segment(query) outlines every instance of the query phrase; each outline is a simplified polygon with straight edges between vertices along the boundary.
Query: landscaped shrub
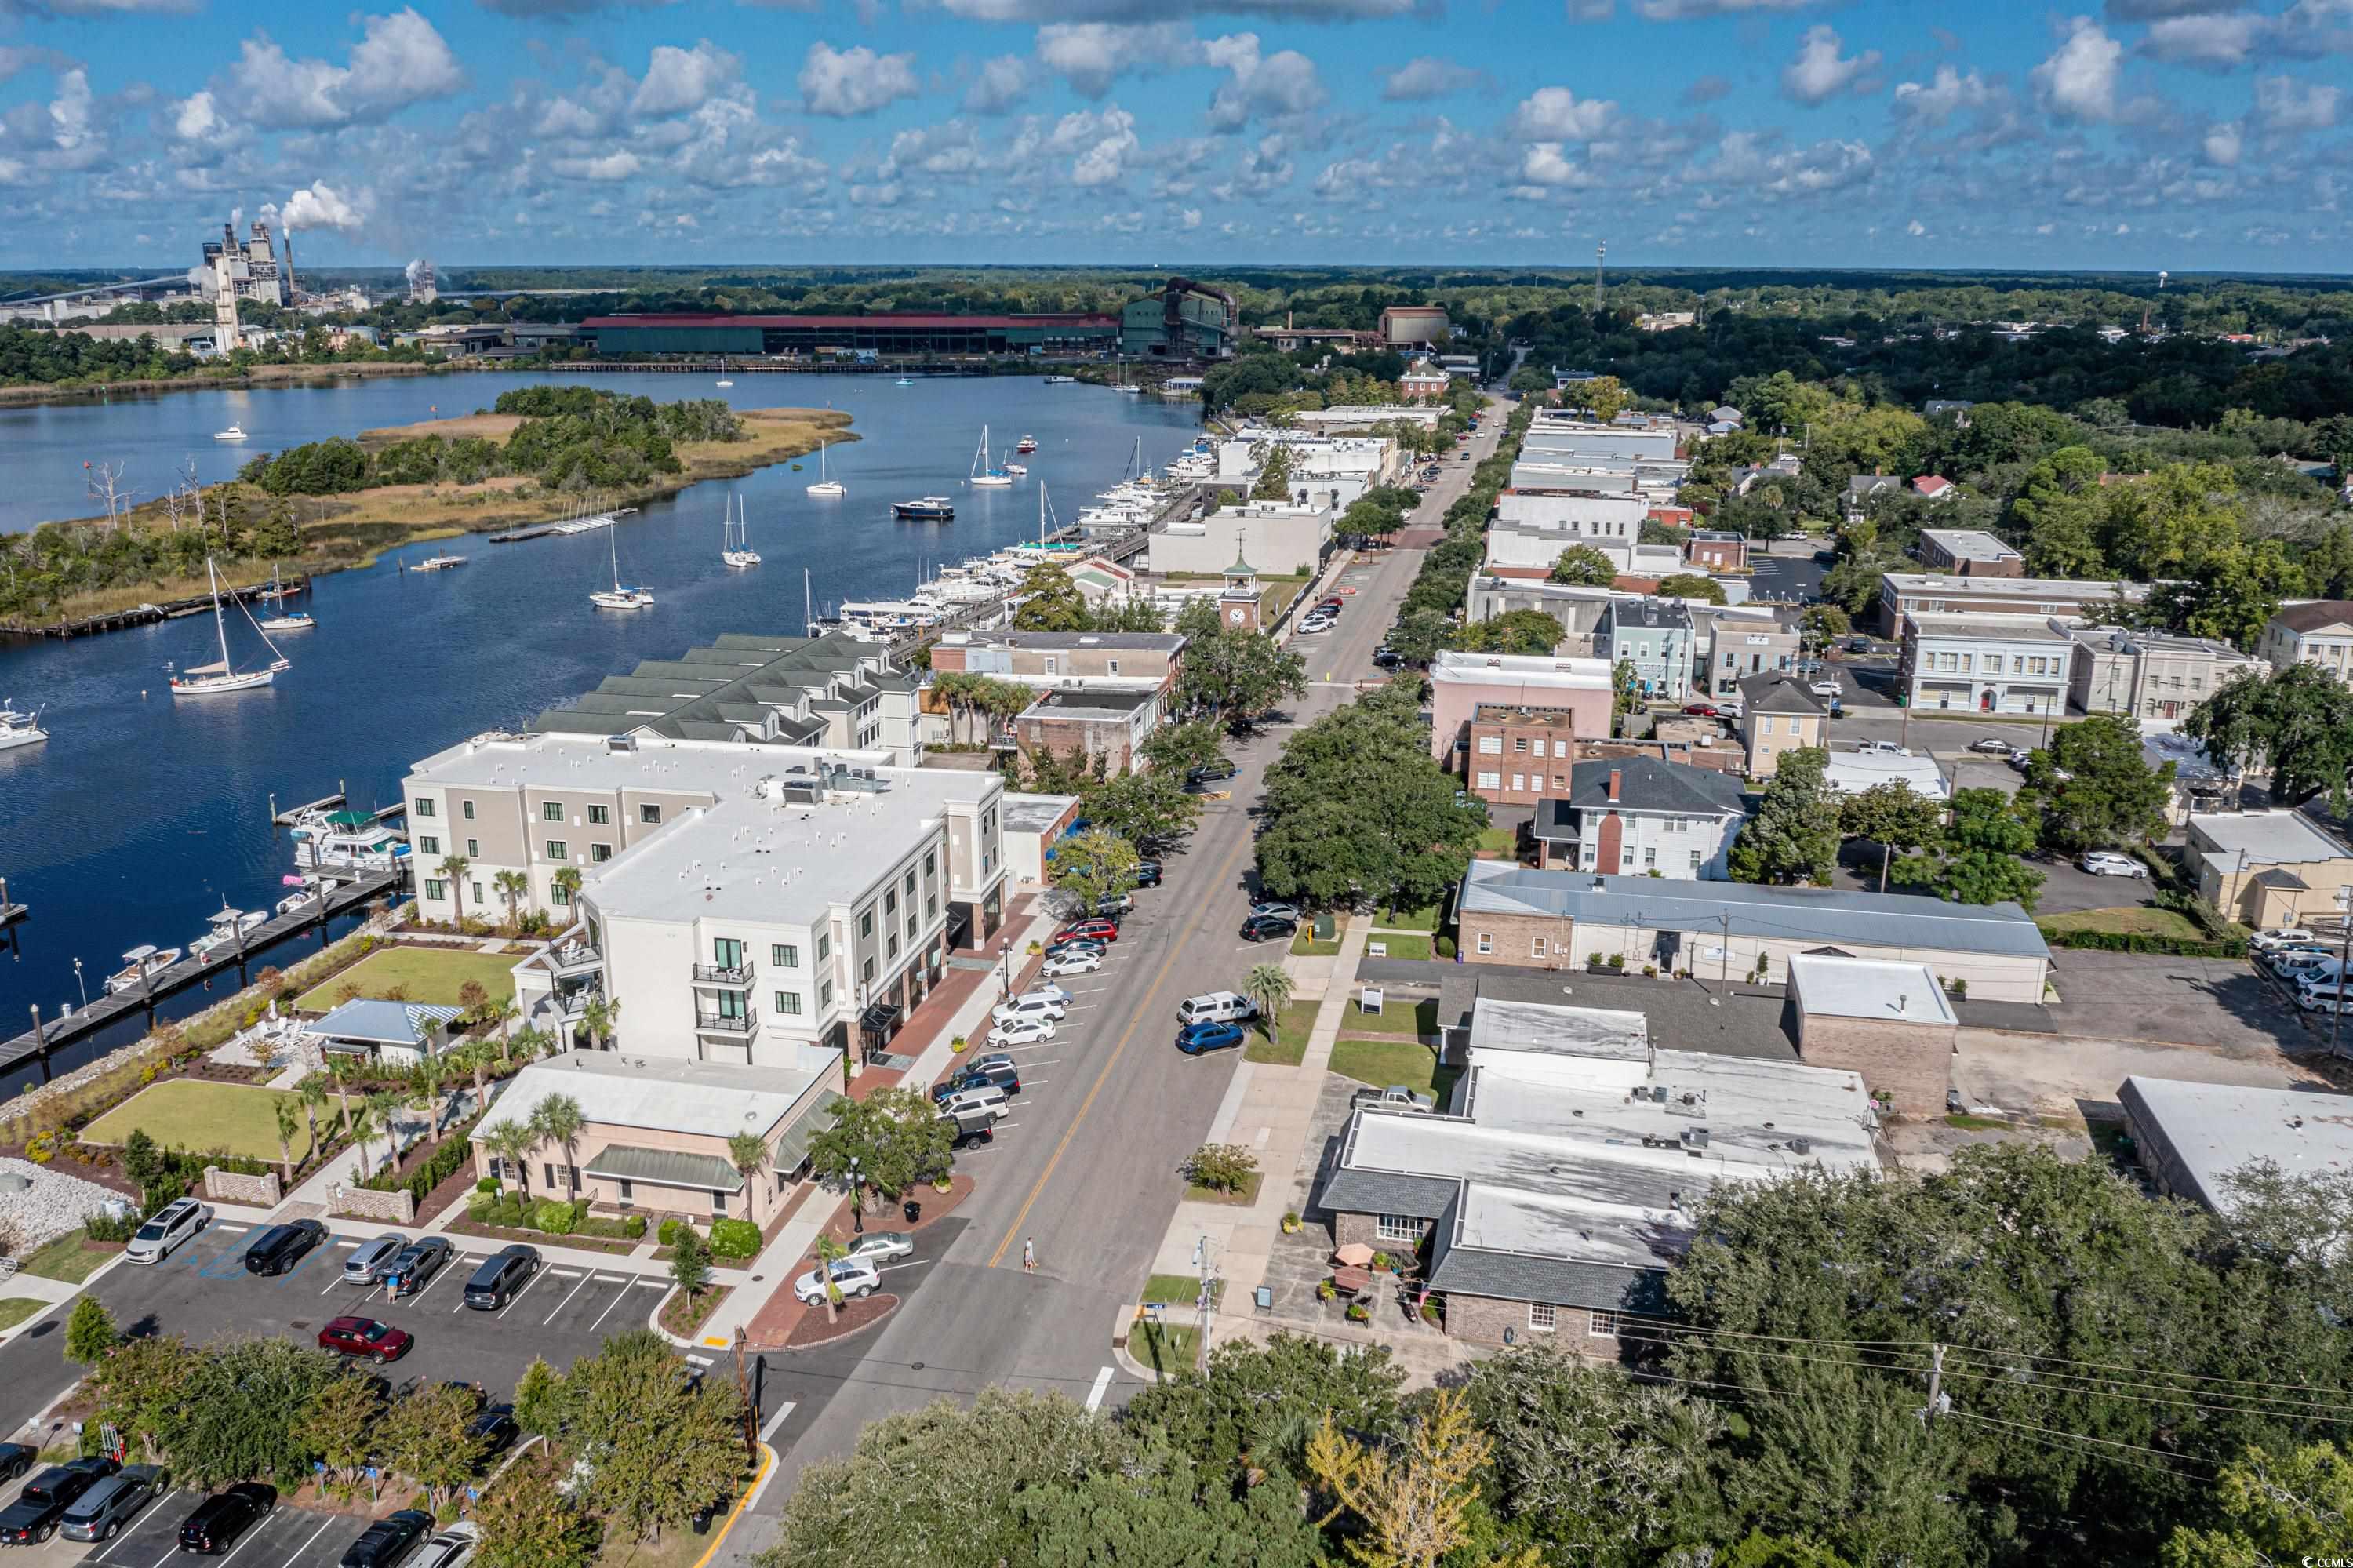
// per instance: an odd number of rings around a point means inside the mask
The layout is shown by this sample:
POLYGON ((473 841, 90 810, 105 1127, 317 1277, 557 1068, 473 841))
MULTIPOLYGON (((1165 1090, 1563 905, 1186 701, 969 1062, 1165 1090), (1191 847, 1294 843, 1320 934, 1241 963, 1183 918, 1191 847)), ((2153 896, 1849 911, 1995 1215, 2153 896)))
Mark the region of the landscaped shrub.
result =
POLYGON ((498 1193, 502 1184, 499 1178, 491 1176, 484 1176, 479 1180, 475 1185, 475 1192, 479 1193, 498 1193))
POLYGON ((2207 942, 2152 934, 2044 928, 2042 933, 2052 947, 2185 957, 2237 959, 2246 956, 2246 943, 2242 937, 2207 942))
POLYGON ((1440 959, 1451 959, 1455 957, 1457 949, 1454 938, 1441 935, 1436 939, 1435 949, 1437 956, 1440 959))
POLYGON ((657 1233, 657 1239, 659 1245, 665 1247, 675 1246, 681 1230, 691 1228, 687 1222, 675 1218, 669 1218, 661 1221, 657 1233))
POLYGON ((714 1255, 723 1258, 750 1258, 758 1252, 762 1240, 759 1227, 748 1220, 732 1219, 714 1219, 711 1224, 710 1245, 714 1255))
POLYGON ((572 1202, 559 1200, 543 1200, 534 1206, 533 1218, 535 1227, 552 1235, 567 1235, 575 1230, 579 1217, 579 1206, 572 1202))
POLYGON ((91 1213, 85 1220, 84 1229, 89 1241, 107 1243, 121 1243, 129 1241, 142 1222, 139 1217, 130 1214, 115 1216, 101 1210, 91 1213))
POLYGON ((628 1215, 622 1220, 622 1231, 625 1237, 633 1240, 642 1239, 647 1230, 647 1221, 643 1215, 628 1215))

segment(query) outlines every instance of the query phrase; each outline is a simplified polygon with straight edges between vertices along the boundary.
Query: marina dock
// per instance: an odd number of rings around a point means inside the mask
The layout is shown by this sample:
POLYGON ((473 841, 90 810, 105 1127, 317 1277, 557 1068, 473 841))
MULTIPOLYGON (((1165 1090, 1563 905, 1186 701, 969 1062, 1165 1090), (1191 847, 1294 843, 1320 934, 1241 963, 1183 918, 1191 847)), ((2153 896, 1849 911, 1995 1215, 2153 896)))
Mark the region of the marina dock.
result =
MULTIPOLYGON (((130 609, 38 626, 14 625, 0 629, 12 635, 66 639, 105 632, 200 613, 213 607, 210 594, 157 603, 143 604, 130 609)), ((251 602, 269 593, 273 586, 269 578, 253 584, 233 588, 224 584, 221 589, 222 599, 251 602)), ((310 585, 307 575, 283 580, 282 588, 289 595, 307 590, 310 585)))
POLYGON ((323 947, 327 922, 398 889, 406 879, 402 870, 357 873, 355 881, 340 884, 322 900, 315 900, 292 913, 276 916, 247 935, 241 942, 226 945, 202 959, 186 959, 151 975, 146 989, 94 997, 89 1005, 0 1043, 0 1073, 38 1060, 44 1082, 48 1076, 48 1058, 57 1049, 145 1010, 151 1021, 153 1003, 230 969, 237 969, 242 985, 248 980, 246 969, 252 955, 308 928, 318 927, 323 947))

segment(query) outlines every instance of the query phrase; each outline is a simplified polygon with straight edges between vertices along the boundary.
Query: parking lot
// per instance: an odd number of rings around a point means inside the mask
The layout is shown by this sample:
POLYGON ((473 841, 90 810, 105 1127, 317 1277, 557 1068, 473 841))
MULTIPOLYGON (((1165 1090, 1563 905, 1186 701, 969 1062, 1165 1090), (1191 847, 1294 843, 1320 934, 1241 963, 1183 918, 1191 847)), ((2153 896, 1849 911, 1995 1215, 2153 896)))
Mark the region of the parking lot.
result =
MULTIPOLYGON (((171 1490, 148 1504, 112 1541, 95 1544, 71 1542, 58 1536, 41 1545, 11 1549, 8 1562, 32 1568, 53 1564, 104 1564, 108 1568, 155 1568, 180 1556, 177 1531, 206 1494, 184 1488, 171 1490)), ((365 1519, 281 1505, 221 1558, 240 1568, 318 1568, 333 1563, 370 1523, 365 1519)), ((12 1500, 21 1483, 11 1482, 5 1498, 12 1500)))

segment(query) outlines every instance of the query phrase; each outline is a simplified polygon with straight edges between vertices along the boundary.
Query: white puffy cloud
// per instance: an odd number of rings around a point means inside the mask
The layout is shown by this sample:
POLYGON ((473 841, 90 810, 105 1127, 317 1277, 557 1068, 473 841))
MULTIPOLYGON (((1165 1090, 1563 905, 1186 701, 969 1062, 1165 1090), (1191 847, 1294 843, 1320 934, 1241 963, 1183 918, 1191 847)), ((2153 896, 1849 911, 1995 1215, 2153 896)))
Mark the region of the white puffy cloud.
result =
POLYGON ((2030 75, 2039 100, 2047 111, 2059 118, 2097 123, 2116 120, 2123 47, 2089 17, 2079 16, 2071 20, 2067 35, 2056 51, 2035 68, 2030 75))
POLYGON ((903 195, 903 185, 897 181, 878 185, 856 184, 849 187, 849 198, 853 205, 862 207, 889 207, 897 206, 903 195))
POLYGON ((1006 55, 983 61, 965 96, 964 107, 970 111, 986 114, 1001 113, 1024 97, 1029 86, 1027 63, 1018 56, 1006 55))
POLYGON ((2237 122, 2228 122, 2215 124, 2208 129, 2202 140, 2202 153, 2207 163, 2219 167, 2233 167, 2239 163, 2242 143, 2242 129, 2237 122))
POLYGON ((1960 110, 1982 107, 1992 100, 1993 91, 1976 69, 1964 73, 1950 64, 1939 65, 1927 83, 1910 81, 1899 83, 1894 94, 1896 110, 1915 120, 1941 125, 1960 110))
POLYGON ((650 53, 647 71, 630 100, 629 111, 638 117, 659 118, 693 111, 741 75, 742 60, 704 39, 690 50, 668 45, 657 46, 650 53))
POLYGON ((2335 85, 2302 82, 2286 76, 2260 78, 2255 84, 2255 110, 2266 127, 2273 130, 2303 131, 2326 129, 2336 124, 2342 90, 2335 85))
POLYGON ((550 165, 559 176, 569 179, 597 183, 616 183, 634 178, 645 166, 638 155, 625 148, 602 155, 554 159, 550 165))
POLYGON ((47 107, 51 142, 60 152, 72 153, 85 148, 93 141, 92 116, 93 101, 86 70, 78 67, 61 73, 57 79, 56 95, 47 107))
POLYGON ((1420 101, 1451 95, 1477 89, 1488 79, 1485 72, 1438 57, 1422 55, 1386 76, 1381 97, 1388 101, 1420 101))
POLYGON ((1048 25, 1038 29, 1036 46, 1039 60, 1049 69, 1060 74, 1083 97, 1102 98, 1121 74, 1140 74, 1197 62, 1203 53, 1199 43, 1181 22, 1166 21, 1139 24, 1085 22, 1048 25))
POLYGON ((1863 143, 1840 140, 1823 141, 1804 148, 1775 149, 1756 132, 1729 132, 1718 142, 1713 160, 1692 171, 1694 179, 1722 193, 1722 186, 1732 185, 1749 194, 1790 196, 1825 194, 1869 181, 1876 170, 1871 149, 1863 143))
POLYGON ((1326 101, 1326 94, 1312 59, 1292 49, 1261 56, 1258 36, 1249 32, 1212 39, 1201 46, 1204 62, 1229 73, 1229 80, 1216 90, 1208 112, 1209 124, 1219 131, 1238 130, 1254 117, 1293 115, 1315 111, 1326 101))
POLYGON ((1614 101, 1579 100, 1566 87, 1545 87, 1522 101, 1505 123, 1505 134, 1524 141, 1588 142, 1600 135, 1610 123, 1619 107, 1614 101))
POLYGON ((1124 177, 1128 161, 1141 151, 1141 143, 1134 132, 1134 116, 1114 106, 1100 111, 1078 111, 1064 115, 1047 142, 1049 151, 1074 154, 1070 177, 1074 185, 1088 188, 1116 183, 1124 177))
POLYGON ((365 194, 353 195, 340 191, 322 181, 317 181, 294 192, 278 210, 278 219, 284 228, 310 233, 326 229, 351 232, 363 228, 367 221, 365 194))
POLYGON ((863 45, 839 51, 821 39, 811 44, 797 79, 805 111, 814 114, 845 118, 871 113, 895 101, 917 96, 921 90, 913 68, 913 53, 880 55, 863 45))
POLYGON ((1295 168, 1288 154, 1288 140, 1279 132, 1270 132, 1246 150, 1230 177, 1215 190, 1220 200, 1229 202, 1267 197, 1292 180, 1295 168))
POLYGON ((1878 50, 1869 50, 1856 56, 1841 58, 1842 40, 1837 32, 1828 25, 1815 25, 1803 35, 1797 56, 1779 74, 1783 94, 1800 103, 1815 107, 1843 92, 1865 85, 1862 79, 1882 58, 1878 50))
POLYGON ((2269 26, 2268 19, 2252 12, 2234 14, 2199 14, 2168 17, 2154 22, 2140 48, 2145 53, 2161 61, 2230 68, 2244 62, 2269 26))
POLYGON ((380 121, 414 103, 451 96, 464 85, 464 69, 436 28, 412 7, 393 14, 363 18, 364 35, 343 67, 321 58, 293 58, 261 32, 243 42, 239 59, 226 70, 226 88, 216 95, 238 105, 240 113, 266 129, 313 129, 380 121))
POLYGON ((201 90, 174 105, 170 112, 173 134, 181 141, 193 142, 212 140, 227 133, 228 125, 218 112, 214 94, 208 90, 201 90))
POLYGON ((1546 187, 1589 187, 1599 183, 1589 168, 1570 162, 1561 143, 1535 143, 1525 149, 1518 174, 1525 184, 1546 187))

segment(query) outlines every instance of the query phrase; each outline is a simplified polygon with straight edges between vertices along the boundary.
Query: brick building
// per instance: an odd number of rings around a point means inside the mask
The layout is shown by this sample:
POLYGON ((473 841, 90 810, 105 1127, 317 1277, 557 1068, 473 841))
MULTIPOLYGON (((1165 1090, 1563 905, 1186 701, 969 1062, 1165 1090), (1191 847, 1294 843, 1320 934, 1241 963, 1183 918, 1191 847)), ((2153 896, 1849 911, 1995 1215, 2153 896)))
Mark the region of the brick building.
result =
POLYGON ((1467 785, 1472 793, 1493 804, 1521 805, 1534 803, 1548 792, 1563 792, 1568 788, 1576 737, 1576 715, 1569 709, 1483 703, 1473 709, 1468 730, 1467 785))
POLYGON ((1015 719, 1015 737, 1023 749, 1067 755, 1075 747, 1090 757, 1103 757, 1109 775, 1115 777, 1128 769, 1145 740, 1161 722, 1164 695, 1157 688, 1140 691, 1093 688, 1078 690, 1049 690, 1015 719))
POLYGON ((1991 534, 1978 530, 1923 529, 1919 534, 1919 556, 1930 569, 1978 577, 2021 577, 2023 574, 2023 556, 1991 534))
POLYGON ((1695 530, 1685 542, 1686 561, 1695 569, 1709 572, 1746 572, 1748 568, 1748 542, 1745 535, 1727 530, 1695 530))
POLYGON ((1797 1018, 1799 1054, 1810 1065, 1850 1070, 1862 1077, 1880 1110, 1919 1118, 1945 1114, 1958 1021, 1944 991, 1923 964, 1799 954, 1789 959, 1789 999, 1797 1018))

